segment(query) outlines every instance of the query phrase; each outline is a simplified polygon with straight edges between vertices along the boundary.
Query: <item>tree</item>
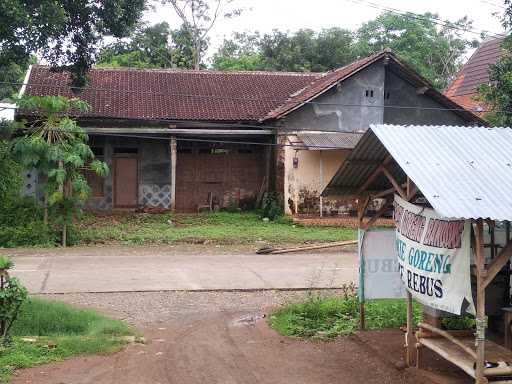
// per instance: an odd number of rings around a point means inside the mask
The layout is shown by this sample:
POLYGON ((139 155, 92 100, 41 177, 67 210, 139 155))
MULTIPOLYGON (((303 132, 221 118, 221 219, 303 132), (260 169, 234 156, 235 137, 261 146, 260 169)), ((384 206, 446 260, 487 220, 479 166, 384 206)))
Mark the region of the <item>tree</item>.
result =
POLYGON ((171 32, 168 24, 164 22, 149 26, 139 26, 129 41, 118 41, 107 46, 100 51, 98 62, 99 66, 119 67, 160 68, 172 67, 172 57, 169 42, 171 32))
POLYGON ((260 43, 261 51, 265 61, 266 68, 270 69, 292 71, 306 71, 321 72, 340 67, 354 60, 355 59, 352 48, 353 42, 353 35, 350 31, 339 28, 331 28, 329 29, 324 29, 317 33, 309 29, 302 29, 293 34, 290 34, 274 30, 272 34, 268 34, 264 35, 260 43))
POLYGON ((235 32, 230 40, 225 38, 222 44, 212 58, 212 67, 218 70, 261 70, 265 69, 265 64, 263 55, 259 50, 259 46, 260 36, 258 32, 250 33, 245 32, 241 33, 235 32))
MULTIPOLYGON (((98 62, 98 66, 109 67, 161 68, 194 68, 193 57, 192 34, 186 25, 184 24, 178 29, 172 31, 166 22, 162 22, 151 26, 140 25, 128 41, 122 40, 113 43, 107 46, 100 51, 98 62)), ((203 54, 207 47, 205 44, 200 50, 203 54)))
POLYGON ((100 41, 104 36, 122 37, 129 33, 142 14, 145 7, 145 0, 104 0, 100 1, 86 0, 2 0, 0 4, 0 72, 15 63, 26 65, 31 55, 36 52, 52 66, 70 70, 72 75, 71 80, 73 87, 85 86, 87 79, 86 74, 94 62, 97 54, 100 41))
MULTIPOLYGON (((479 97, 487 106, 489 112, 485 114, 485 118, 491 125, 498 126, 512 126, 512 36, 508 35, 504 40, 502 44, 502 54, 499 60, 489 68, 489 84, 484 84, 479 87, 479 97)), ((505 0, 505 8, 502 20, 502 24, 507 31, 512 25, 512 0, 505 0)))
POLYGON ((227 18, 231 18, 240 15, 242 11, 240 8, 234 8, 233 5, 234 0, 163 0, 164 3, 170 3, 177 15, 182 21, 185 27, 192 35, 192 46, 193 68, 200 69, 204 51, 210 41, 208 35, 220 17, 227 18))
POLYGON ((449 82, 461 67, 467 49, 477 45, 476 40, 469 40, 464 37, 464 30, 470 29, 472 22, 465 17, 454 23, 446 22, 436 22, 437 16, 429 13, 421 15, 406 14, 402 15, 391 12, 387 12, 382 14, 375 19, 362 25, 357 32, 357 43, 355 47, 355 55, 363 57, 390 47, 397 55, 414 68, 424 77, 430 81, 437 89, 441 90, 446 87, 449 82))
POLYGON ((213 56, 213 67, 217 69, 271 70, 286 71, 311 71, 318 72, 330 70, 344 65, 355 59, 352 48, 353 42, 353 35, 350 31, 339 28, 322 29, 319 33, 306 29, 302 29, 293 34, 276 30, 270 34, 266 34, 262 37, 256 32, 251 34, 245 33, 234 34, 232 40, 225 39, 218 51, 213 56))
POLYGON ((44 97, 33 96, 20 98, 17 103, 21 109, 37 112, 41 117, 22 127, 21 134, 16 136, 12 142, 12 152, 25 168, 34 168, 47 178, 44 187, 45 200, 51 211, 51 217, 55 217, 55 224, 62 228, 62 244, 66 246, 67 229, 72 223, 74 217, 79 211, 79 207, 88 197, 90 189, 83 174, 84 169, 89 168, 94 172, 102 176, 106 175, 108 168, 106 164, 94 159, 94 155, 87 143, 88 138, 84 130, 79 127, 75 120, 66 115, 73 110, 84 111, 88 108, 86 103, 78 99, 70 99, 60 96, 48 96, 44 97))

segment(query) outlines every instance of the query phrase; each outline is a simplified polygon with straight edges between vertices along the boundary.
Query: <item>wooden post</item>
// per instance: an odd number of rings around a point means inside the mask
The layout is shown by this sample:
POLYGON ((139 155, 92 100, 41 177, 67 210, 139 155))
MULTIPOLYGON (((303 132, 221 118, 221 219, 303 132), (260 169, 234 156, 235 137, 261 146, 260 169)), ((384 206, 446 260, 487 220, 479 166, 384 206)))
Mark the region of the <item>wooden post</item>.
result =
POLYGON ((363 224, 364 214, 368 205, 370 200, 370 196, 364 196, 366 197, 359 196, 358 201, 358 248, 360 269, 359 274, 359 330, 365 330, 365 313, 364 282, 365 266, 364 259, 361 252, 362 241, 364 241, 364 236, 361 236, 361 231, 364 231, 363 224))
POLYGON ((413 357, 415 342, 414 343, 413 324, 413 304, 411 292, 407 291, 407 320, 406 343, 406 362, 407 366, 411 366, 414 364, 413 357))
POLYGON ((171 167, 170 184, 171 195, 170 198, 171 209, 174 213, 176 210, 176 172, 177 150, 177 142, 175 137, 171 137, 170 144, 171 167))
MULTIPOLYGON (((413 346, 415 345, 414 341, 413 328, 413 307, 412 294, 407 290, 406 294, 407 296, 407 319, 406 342, 406 363, 409 367, 414 364, 413 357, 413 346)), ((406 188, 406 192, 407 200, 411 200, 412 187, 411 182, 409 177, 407 176, 406 188)))
POLYGON ((319 190, 320 190, 319 204, 320 208, 320 217, 323 217, 323 200, 322 193, 324 180, 323 182, 323 163, 322 152, 320 149, 320 152, 319 157, 320 155, 319 164, 320 162, 319 177, 320 181, 319 182, 320 186, 319 190))
POLYGON ((484 283, 485 275, 485 262, 483 238, 483 222, 481 218, 476 221, 475 232, 475 259, 477 275, 477 292, 476 315, 476 336, 475 340, 477 359, 476 359, 475 382, 477 384, 483 384, 488 382, 484 376, 485 362, 485 330, 486 326, 485 305, 485 287, 484 283))

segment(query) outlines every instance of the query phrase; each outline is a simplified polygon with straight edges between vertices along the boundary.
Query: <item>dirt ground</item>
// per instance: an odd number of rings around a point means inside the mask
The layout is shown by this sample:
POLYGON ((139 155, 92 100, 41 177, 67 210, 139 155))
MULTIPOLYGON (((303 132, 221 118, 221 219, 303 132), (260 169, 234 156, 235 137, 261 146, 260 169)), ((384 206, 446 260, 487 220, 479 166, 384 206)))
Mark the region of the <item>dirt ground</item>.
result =
MULTIPOLYGON (((268 314, 270 308, 285 302, 304 299, 305 292, 265 291, 256 292, 160 292, 53 295, 58 299, 82 306, 93 307, 125 320, 138 327, 146 338, 146 344, 134 344, 111 356, 91 356, 74 358, 66 361, 19 371, 11 383, 70 384, 162 384, 166 383, 177 384, 257 384, 405 383, 472 383, 468 378, 451 366, 441 364, 441 375, 428 369, 420 373, 413 369, 399 369, 402 356, 403 335, 399 330, 360 333, 328 342, 298 340, 282 337, 269 328, 263 315, 268 314)), ((336 294, 335 290, 320 292, 325 295, 336 294)))

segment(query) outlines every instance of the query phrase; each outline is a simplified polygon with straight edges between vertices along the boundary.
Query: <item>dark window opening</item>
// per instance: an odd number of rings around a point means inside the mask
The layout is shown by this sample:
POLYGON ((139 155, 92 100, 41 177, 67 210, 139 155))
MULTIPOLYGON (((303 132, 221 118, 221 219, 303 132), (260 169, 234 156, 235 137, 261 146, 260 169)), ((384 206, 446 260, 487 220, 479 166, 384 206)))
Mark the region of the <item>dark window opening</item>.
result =
POLYGON ((138 154, 138 148, 128 147, 125 148, 121 147, 118 147, 114 148, 114 154, 138 154))
POLYGON ((372 90, 366 90, 365 92, 365 96, 368 97, 374 97, 374 91, 372 90))
POLYGON ((385 99, 390 99, 390 92, 386 92, 385 95, 385 99))
POLYGON ((104 148, 102 147, 91 147, 91 149, 95 157, 103 157, 104 155, 104 148))
POLYGON ((374 96, 374 92, 372 89, 370 92, 370 97, 373 97, 374 96))

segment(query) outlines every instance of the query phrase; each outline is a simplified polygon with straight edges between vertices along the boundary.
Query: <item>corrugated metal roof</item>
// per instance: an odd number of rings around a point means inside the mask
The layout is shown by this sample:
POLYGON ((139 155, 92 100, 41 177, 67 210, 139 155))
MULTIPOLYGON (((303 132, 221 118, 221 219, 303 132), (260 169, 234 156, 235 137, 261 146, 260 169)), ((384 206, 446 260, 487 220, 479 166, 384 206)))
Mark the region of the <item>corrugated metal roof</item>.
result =
MULTIPOLYGON (((366 154, 383 161, 387 151, 416 185, 435 210, 444 217, 463 218, 488 218, 496 220, 512 220, 512 128, 502 128, 447 126, 418 126, 372 125, 371 130, 361 140, 353 152, 359 152, 359 156, 366 154)), ((328 188, 344 187, 348 183, 342 179, 356 170, 349 165, 343 166, 331 182, 328 188)), ((351 178, 347 181, 357 187, 364 183, 364 177, 351 178)))
POLYGON ((312 132, 310 133, 301 133, 297 134, 297 139, 299 139, 292 144, 310 150, 321 150, 344 149, 353 149, 363 135, 363 133, 343 132, 312 132))

